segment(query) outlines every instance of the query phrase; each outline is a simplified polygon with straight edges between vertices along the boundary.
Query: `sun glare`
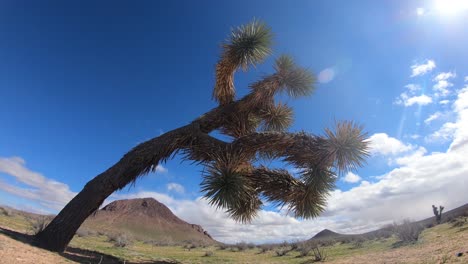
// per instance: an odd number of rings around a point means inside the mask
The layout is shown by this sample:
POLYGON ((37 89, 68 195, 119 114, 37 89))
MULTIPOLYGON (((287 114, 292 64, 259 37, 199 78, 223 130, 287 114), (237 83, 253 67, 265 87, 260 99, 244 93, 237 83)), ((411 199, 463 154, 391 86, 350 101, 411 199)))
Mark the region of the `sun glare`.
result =
POLYGON ((450 16, 458 14, 464 11, 468 11, 468 0, 436 0, 434 3, 434 8, 440 13, 444 15, 448 15, 450 16))

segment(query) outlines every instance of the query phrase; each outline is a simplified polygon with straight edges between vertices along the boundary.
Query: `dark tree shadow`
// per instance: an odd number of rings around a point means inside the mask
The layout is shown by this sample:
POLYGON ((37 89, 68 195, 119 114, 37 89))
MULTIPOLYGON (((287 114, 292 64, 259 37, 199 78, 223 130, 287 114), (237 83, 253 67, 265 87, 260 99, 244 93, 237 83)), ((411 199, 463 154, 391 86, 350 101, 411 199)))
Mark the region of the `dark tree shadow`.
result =
MULTIPOLYGON (((121 263, 130 264, 174 264, 179 262, 156 261, 140 262, 130 262, 122 260, 116 257, 110 255, 104 254, 94 251, 87 250, 71 247, 67 247, 66 251, 62 253, 59 253, 59 255, 69 260, 80 263, 85 263, 96 264, 94 263, 107 264, 121 263)), ((0 234, 2 234, 20 242, 33 246, 34 246, 33 236, 0 227, 0 234)))

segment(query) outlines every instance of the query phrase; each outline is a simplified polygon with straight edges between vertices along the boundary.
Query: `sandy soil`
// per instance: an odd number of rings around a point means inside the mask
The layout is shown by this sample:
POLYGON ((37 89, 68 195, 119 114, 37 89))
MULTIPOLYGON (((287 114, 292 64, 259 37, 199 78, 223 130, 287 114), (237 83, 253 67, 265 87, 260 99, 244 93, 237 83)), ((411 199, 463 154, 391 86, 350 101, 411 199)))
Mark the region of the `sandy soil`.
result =
POLYGON ((49 264, 54 263, 77 263, 64 258, 57 254, 48 251, 33 247, 27 244, 20 242, 2 234, 0 234, 0 263, 8 264, 19 263, 49 264))

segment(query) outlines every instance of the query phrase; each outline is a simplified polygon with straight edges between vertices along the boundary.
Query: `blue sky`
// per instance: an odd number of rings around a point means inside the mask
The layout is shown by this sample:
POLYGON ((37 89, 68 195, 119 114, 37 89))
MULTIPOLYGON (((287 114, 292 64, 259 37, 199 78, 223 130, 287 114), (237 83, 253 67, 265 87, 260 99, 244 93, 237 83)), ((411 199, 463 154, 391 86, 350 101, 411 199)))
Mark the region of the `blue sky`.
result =
POLYGON ((249 240, 248 232, 257 232, 254 241, 270 241, 307 237, 324 227, 346 232, 365 230, 402 217, 419 218, 429 216, 431 203, 444 203, 447 208, 466 203, 458 189, 468 186, 465 178, 468 171, 466 154, 467 116, 465 107, 468 70, 468 29, 462 22, 468 18, 467 6, 457 6, 461 1, 446 1, 301 1, 287 2, 281 1, 196 1, 141 1, 134 3, 115 1, 84 2, 76 3, 57 1, 30 3, 13 1, 0 3, 0 203, 35 211, 56 212, 93 177, 109 167, 134 145, 185 124, 216 105, 211 96, 214 80, 214 67, 220 53, 220 46, 232 28, 257 18, 267 23, 274 32, 274 56, 258 67, 236 75, 236 87, 239 95, 245 94, 249 83, 272 71, 272 58, 285 53, 292 55, 300 65, 307 67, 318 76, 317 90, 312 97, 286 101, 295 109, 295 122, 290 131, 304 130, 319 134, 337 120, 354 120, 364 125, 371 139, 372 155, 366 166, 339 180, 324 216, 312 221, 297 220, 268 206, 251 225, 234 224, 223 214, 207 206, 199 191, 201 167, 175 159, 161 166, 157 172, 140 179, 134 186, 113 195, 112 199, 151 196, 163 201, 178 215, 188 221, 201 224, 218 239, 229 242, 249 240), (379 211, 401 204, 402 198, 412 202, 400 211, 391 213, 379 211), (366 215, 369 221, 352 221, 357 212, 366 215), (368 204, 381 204, 379 210, 368 204), (301 226, 300 233, 290 225, 301 226), (282 224, 281 232, 273 229, 282 224))

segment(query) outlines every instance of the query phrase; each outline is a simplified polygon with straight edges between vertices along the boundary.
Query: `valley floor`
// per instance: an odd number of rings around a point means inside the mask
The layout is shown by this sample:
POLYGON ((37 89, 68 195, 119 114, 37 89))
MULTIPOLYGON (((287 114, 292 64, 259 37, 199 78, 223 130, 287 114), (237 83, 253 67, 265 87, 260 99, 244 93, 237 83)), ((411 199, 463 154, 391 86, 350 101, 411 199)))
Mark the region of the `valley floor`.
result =
MULTIPOLYGON (((274 250, 261 254, 259 248, 249 249, 242 251, 222 250, 217 247, 199 247, 189 250, 180 246, 155 246, 137 241, 124 248, 117 247, 104 236, 100 235, 80 237, 75 236, 68 251, 63 254, 53 253, 28 245, 20 233, 29 233, 28 221, 19 216, 9 217, 0 216, 0 263, 118 263, 117 258, 127 263, 298 263, 312 263, 313 256, 298 257, 299 253, 295 251, 290 252, 284 256, 278 257, 274 250), (20 232, 16 233, 8 230, 20 232)), ((396 238, 367 241, 357 248, 353 247, 352 243, 342 244, 338 243, 323 248, 327 255, 326 263, 383 263, 387 264, 396 263, 468 263, 468 223, 461 227, 454 227, 450 224, 444 224, 424 230, 417 244, 395 247, 396 238), (458 258, 457 253, 464 253, 458 258)))

